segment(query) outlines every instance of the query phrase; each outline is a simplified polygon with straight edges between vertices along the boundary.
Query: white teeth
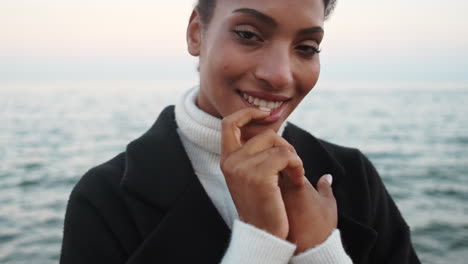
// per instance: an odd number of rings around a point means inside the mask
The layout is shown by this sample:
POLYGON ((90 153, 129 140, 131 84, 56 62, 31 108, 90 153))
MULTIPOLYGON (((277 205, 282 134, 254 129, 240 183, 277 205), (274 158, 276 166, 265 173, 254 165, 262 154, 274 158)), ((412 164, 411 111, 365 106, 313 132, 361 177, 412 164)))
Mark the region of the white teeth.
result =
POLYGON ((259 100, 258 106, 263 107, 267 107, 267 102, 264 100, 259 100))
POLYGON ((269 112, 281 106, 284 103, 281 101, 276 101, 278 102, 272 101, 268 101, 250 96, 244 93, 242 95, 246 101, 247 101, 251 104, 256 106, 259 107, 260 110, 269 112))

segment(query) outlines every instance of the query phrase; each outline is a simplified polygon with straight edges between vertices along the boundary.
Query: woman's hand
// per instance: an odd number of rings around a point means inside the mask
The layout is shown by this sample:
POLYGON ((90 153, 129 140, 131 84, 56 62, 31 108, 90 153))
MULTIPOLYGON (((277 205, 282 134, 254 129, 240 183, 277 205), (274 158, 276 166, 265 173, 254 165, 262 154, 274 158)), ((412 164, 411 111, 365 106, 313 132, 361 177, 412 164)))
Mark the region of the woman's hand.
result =
POLYGON ((280 182, 281 189, 288 217, 289 225, 289 234, 287 239, 291 242, 297 245, 296 255, 320 244, 326 240, 337 226, 337 208, 335 199, 331 187, 332 179, 331 175, 323 175, 320 179, 317 185, 317 191, 306 178, 304 186, 298 186, 290 181, 289 177, 283 177, 280 182))
POLYGON ((267 117, 269 113, 255 108, 247 108, 234 113, 222 120, 222 145, 221 168, 241 220, 253 225, 283 239, 287 238, 289 230, 288 218, 278 183, 280 171, 286 171, 290 179, 288 184, 298 186, 303 185, 304 173, 302 162, 291 145, 272 130, 268 130, 242 143, 241 128, 253 120, 267 117))

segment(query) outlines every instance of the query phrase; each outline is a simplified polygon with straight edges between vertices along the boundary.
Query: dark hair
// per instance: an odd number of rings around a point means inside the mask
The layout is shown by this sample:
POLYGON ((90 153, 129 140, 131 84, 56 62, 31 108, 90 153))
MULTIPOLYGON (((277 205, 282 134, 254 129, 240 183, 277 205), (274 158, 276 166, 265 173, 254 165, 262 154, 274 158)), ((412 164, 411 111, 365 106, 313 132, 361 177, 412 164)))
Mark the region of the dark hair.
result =
MULTIPOLYGON (((202 23, 206 25, 208 25, 213 15, 216 3, 217 0, 198 0, 196 7, 201 17, 202 23)), ((336 4, 336 0, 322 0, 324 1, 325 11, 325 19, 327 19, 330 15, 334 9, 336 4)))

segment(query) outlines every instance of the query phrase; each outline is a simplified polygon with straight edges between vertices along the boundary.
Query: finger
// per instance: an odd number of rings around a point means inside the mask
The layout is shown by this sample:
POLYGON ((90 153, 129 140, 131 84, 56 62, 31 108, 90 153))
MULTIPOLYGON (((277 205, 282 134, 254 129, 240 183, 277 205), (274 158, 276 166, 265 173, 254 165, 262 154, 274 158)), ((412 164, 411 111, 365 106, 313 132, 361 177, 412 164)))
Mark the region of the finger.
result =
POLYGON ((293 177, 297 175, 302 176, 303 174, 303 165, 302 160, 298 157, 296 153, 291 151, 289 146, 283 146, 285 145, 271 147, 252 155, 246 155, 245 144, 241 149, 229 155, 229 156, 221 165, 221 170, 228 175, 241 175, 248 174, 254 176, 258 174, 265 175, 265 174, 278 175, 281 170, 288 169, 288 177, 293 177), (258 170, 258 165, 262 163, 269 163, 268 170, 258 170), (226 171, 231 171, 231 173, 226 173, 226 171))
POLYGON ((269 114, 269 112, 262 111, 258 109, 253 107, 249 107, 241 110, 230 115, 224 118, 222 122, 222 139, 221 137, 222 158, 224 158, 233 152, 237 151, 241 146, 241 128, 252 120, 267 117, 269 114))
POLYGON ((229 187, 231 181, 243 182, 251 186, 277 185, 279 172, 287 166, 289 157, 288 151, 286 147, 282 146, 280 147, 274 147, 262 152, 248 158, 242 157, 242 153, 238 151, 229 156, 227 160, 231 165, 231 173, 224 174, 229 187), (237 162, 236 160, 240 161, 242 162, 237 162))
POLYGON ((282 146, 278 146, 266 150, 260 153, 253 158, 258 163, 256 170, 263 172, 260 174, 274 175, 278 175, 287 168, 289 173, 285 176, 292 179, 292 181, 296 183, 298 182, 297 178, 301 179, 303 175, 303 164, 301 159, 294 153, 289 150, 288 147, 282 146))
POLYGON ((288 184, 292 184, 294 186, 299 187, 304 185, 306 179, 304 175, 305 173, 302 162, 302 159, 301 162, 300 166, 294 166, 296 167, 290 166, 286 167, 282 172, 285 178, 284 180, 286 180, 288 184))
POLYGON ((269 129, 252 138, 243 145, 242 150, 244 154, 250 156, 276 146, 283 146, 288 148, 292 153, 296 153, 294 147, 288 142, 271 129, 269 129))
POLYGON ((328 198, 334 198, 332 187, 331 188, 333 179, 332 175, 328 174, 324 175, 319 179, 319 180, 317 184, 317 191, 322 195, 328 198))

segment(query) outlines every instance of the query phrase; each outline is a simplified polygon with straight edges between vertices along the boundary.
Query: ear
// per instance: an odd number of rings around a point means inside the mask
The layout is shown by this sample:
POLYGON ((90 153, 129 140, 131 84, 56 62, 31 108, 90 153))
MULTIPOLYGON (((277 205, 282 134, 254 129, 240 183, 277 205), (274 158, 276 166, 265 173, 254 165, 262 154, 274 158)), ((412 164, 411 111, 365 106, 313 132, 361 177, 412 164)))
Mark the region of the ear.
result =
POLYGON ((189 53, 193 56, 199 56, 200 54, 203 29, 202 27, 202 23, 200 19, 200 16, 197 10, 193 10, 189 22, 186 35, 187 40, 187 44, 189 53))

